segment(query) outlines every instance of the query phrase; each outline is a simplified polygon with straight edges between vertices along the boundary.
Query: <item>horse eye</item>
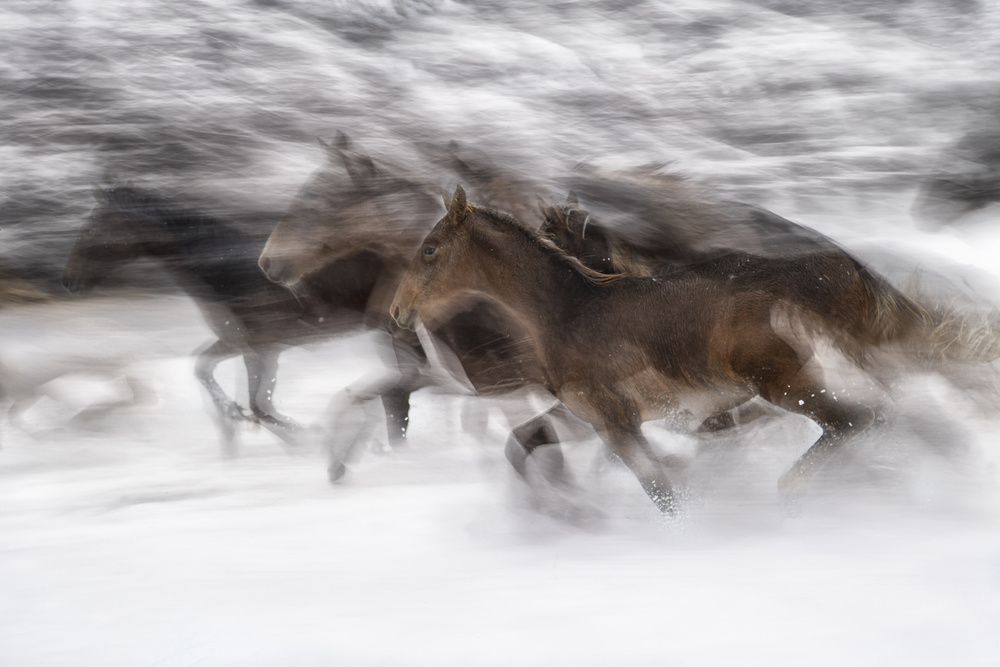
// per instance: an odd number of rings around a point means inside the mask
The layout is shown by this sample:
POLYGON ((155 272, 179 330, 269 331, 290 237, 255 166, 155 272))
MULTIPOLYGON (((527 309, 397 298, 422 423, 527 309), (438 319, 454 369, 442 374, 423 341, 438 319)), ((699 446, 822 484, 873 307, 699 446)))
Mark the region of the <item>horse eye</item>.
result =
POLYGON ((434 255, 437 251, 437 247, 433 246, 425 246, 423 250, 424 257, 429 257, 434 255))

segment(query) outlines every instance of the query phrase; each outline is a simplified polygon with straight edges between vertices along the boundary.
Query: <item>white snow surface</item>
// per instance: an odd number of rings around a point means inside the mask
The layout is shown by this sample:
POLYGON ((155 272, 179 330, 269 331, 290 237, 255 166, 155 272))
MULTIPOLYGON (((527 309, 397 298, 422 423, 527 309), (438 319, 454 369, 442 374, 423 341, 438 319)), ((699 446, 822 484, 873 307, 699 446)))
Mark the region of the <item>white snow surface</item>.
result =
MULTIPOLYGON (((71 349, 74 331, 105 332, 132 343, 91 353, 134 360, 131 370, 149 386, 153 397, 130 406, 117 376, 65 376, 24 415, 24 430, 6 427, 0 464, 0 663, 6 665, 777 665, 992 665, 1000 654, 1000 507, 997 503, 995 422, 983 418, 928 378, 923 389, 942 400, 940 450, 904 436, 877 438, 853 448, 848 460, 812 488, 797 508, 779 504, 774 483, 817 433, 801 418, 782 417, 697 450, 691 442, 649 424, 647 432, 656 444, 691 456, 682 512, 675 518, 661 518, 628 472, 606 461, 595 441, 565 444, 580 490, 572 499, 532 490, 512 473, 502 455, 505 426, 465 433, 458 418, 464 398, 426 391, 415 396, 407 447, 368 453, 339 486, 328 484, 319 448, 288 454, 265 432, 245 431, 239 459, 223 460, 185 350, 207 335, 184 299, 116 299, 26 308, 2 318, 4 343, 21 340, 31 325, 52 317, 62 323, 55 349, 71 349), (83 419, 84 407, 116 400, 122 405, 83 419)), ((278 394, 281 409, 305 421, 321 421, 327 400, 373 361, 371 342, 363 336, 284 354, 278 394)), ((226 387, 240 392, 239 368, 233 363, 219 370, 226 387)))

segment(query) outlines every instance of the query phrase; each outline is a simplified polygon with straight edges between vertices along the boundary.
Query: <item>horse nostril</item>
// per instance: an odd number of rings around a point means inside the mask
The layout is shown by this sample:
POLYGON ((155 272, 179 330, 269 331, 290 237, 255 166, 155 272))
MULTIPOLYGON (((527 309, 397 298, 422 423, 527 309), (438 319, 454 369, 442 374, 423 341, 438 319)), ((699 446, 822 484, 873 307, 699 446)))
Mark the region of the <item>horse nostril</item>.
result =
POLYGON ((395 306, 392 311, 392 315, 393 319, 398 321, 400 314, 400 310, 399 306, 395 306))
POLYGON ((270 258, 266 257, 261 257, 259 260, 259 266, 264 272, 268 272, 271 266, 271 262, 270 258))

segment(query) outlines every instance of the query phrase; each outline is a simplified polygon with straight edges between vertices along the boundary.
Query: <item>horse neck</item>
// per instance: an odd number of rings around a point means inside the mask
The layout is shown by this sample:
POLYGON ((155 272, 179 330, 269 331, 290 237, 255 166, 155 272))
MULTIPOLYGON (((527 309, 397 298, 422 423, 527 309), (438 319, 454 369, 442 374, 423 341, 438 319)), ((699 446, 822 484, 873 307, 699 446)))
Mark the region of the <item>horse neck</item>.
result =
POLYGON ((597 287, 589 282, 585 276, 568 263, 562 261, 553 253, 532 242, 516 240, 512 246, 504 246, 482 241, 479 255, 475 259, 484 289, 519 315, 539 339, 547 338, 549 334, 559 335, 559 327, 569 321, 577 311, 580 303, 590 298, 597 287))

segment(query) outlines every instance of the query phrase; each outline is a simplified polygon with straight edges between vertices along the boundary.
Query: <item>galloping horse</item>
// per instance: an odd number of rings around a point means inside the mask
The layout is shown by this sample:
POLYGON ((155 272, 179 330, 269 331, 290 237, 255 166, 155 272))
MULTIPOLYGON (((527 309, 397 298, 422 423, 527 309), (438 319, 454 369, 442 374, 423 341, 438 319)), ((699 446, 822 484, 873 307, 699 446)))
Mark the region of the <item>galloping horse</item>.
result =
MULTIPOLYGON (((417 247, 442 212, 440 191, 417 176, 409 175, 401 168, 375 162, 368 156, 353 149, 347 137, 341 132, 333 145, 322 143, 329 160, 302 189, 268 240, 258 262, 269 278, 284 285, 294 286, 309 273, 352 253, 371 252, 380 258, 382 270, 377 279, 378 291, 386 294, 385 311, 417 247)), ((498 396, 536 386, 545 382, 527 331, 492 299, 469 299, 453 311, 450 317, 429 327, 430 333, 454 354, 473 389, 480 395, 498 396)), ((506 413, 514 426, 505 451, 515 468, 523 474, 527 454, 540 446, 559 442, 550 417, 574 420, 561 405, 553 405, 549 412, 522 423, 519 415, 506 413)), ((437 382, 422 364, 409 378, 411 389, 437 382)), ((333 479, 343 473, 343 452, 333 451, 330 473, 333 479)), ((413 333, 402 329, 395 339, 397 345, 417 345, 404 337, 413 333)), ((353 393, 354 403, 364 403, 370 397, 364 390, 353 393)))
MULTIPOLYGON (((502 303, 529 333, 548 388, 576 415, 593 425, 607 446, 635 473, 646 493, 662 511, 672 511, 676 500, 666 470, 653 454, 641 431, 642 422, 667 416, 691 426, 757 396, 781 408, 808 417, 823 429, 822 435, 780 480, 782 489, 795 489, 832 455, 838 444, 867 428, 874 421, 875 409, 839 397, 810 363, 813 352, 808 334, 816 315, 803 308, 803 300, 826 299, 829 285, 823 271, 784 260, 734 253, 651 278, 598 274, 513 217, 467 203, 464 191, 458 187, 446 214, 422 242, 392 302, 392 316, 405 328, 446 319, 455 301, 470 293, 485 295, 502 303), (795 320, 806 323, 792 336, 782 329, 795 320)), ((861 279, 849 292, 838 291, 839 305, 828 317, 851 319, 851 312, 869 320, 870 343, 900 339, 922 325, 923 312, 896 292, 882 292, 875 300, 869 283, 861 279)), ((852 268, 835 262, 817 268, 842 271, 852 268)))
MULTIPOLYGON (((588 199, 588 209, 582 207, 575 193, 563 205, 541 207, 544 220, 539 232, 594 271, 644 276, 664 275, 682 267, 724 257, 738 251, 761 258, 786 261, 794 272, 822 276, 824 289, 789 294, 799 306, 813 312, 827 335, 836 338, 858 361, 884 340, 882 328, 892 326, 896 313, 885 304, 901 306, 922 322, 918 336, 910 336, 905 346, 895 348, 917 366, 930 366, 961 386, 961 376, 969 373, 969 364, 980 364, 1000 356, 996 314, 984 315, 982 304, 958 304, 969 299, 953 290, 933 292, 925 280, 934 278, 921 268, 924 285, 901 292, 827 236, 758 207, 737 202, 719 201, 698 189, 680 174, 641 171, 611 176, 576 177, 573 182, 588 199), (846 308, 852 291, 863 284, 869 295, 865 311, 846 308), (597 216, 589 210, 590 202, 603 213, 597 216)), ((896 270, 896 279, 913 282, 913 277, 896 270)), ((894 257, 896 263, 915 261, 901 255, 894 257)))
MULTIPOLYGON (((250 235, 222 221, 191 210, 153 192, 130 186, 120 186, 105 190, 94 188, 97 204, 68 257, 63 276, 63 285, 72 293, 88 292, 117 265, 143 257, 156 261, 195 302, 218 339, 198 354, 195 374, 208 391, 215 407, 226 454, 237 453, 235 422, 242 420, 259 421, 264 427, 288 444, 296 444, 305 431, 294 420, 277 412, 272 399, 281 348, 319 340, 357 330, 370 318, 369 303, 383 267, 380 258, 371 252, 357 251, 305 278, 295 293, 268 280, 256 266, 258 242, 250 235), (241 354, 248 374, 250 416, 221 389, 214 377, 214 369, 222 360, 241 354)), ((384 396, 391 435, 405 429, 407 395, 388 391, 384 396)))

